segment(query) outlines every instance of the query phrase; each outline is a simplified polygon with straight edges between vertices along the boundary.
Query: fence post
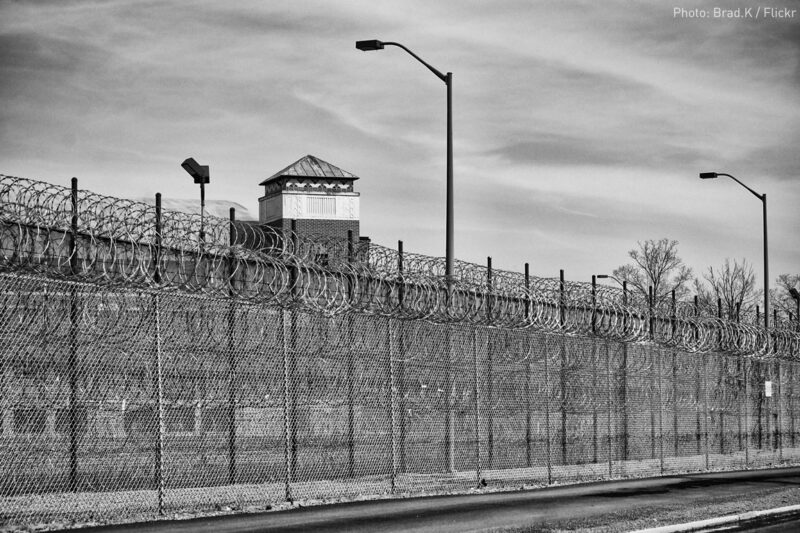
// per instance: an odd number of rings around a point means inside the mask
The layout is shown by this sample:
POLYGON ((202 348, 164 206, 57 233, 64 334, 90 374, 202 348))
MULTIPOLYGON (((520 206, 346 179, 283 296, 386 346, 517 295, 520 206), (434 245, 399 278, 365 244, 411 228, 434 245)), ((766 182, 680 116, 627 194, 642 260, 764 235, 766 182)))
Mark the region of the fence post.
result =
MULTIPOLYGON (((79 318, 78 289, 77 284, 72 284, 70 290, 69 362, 68 360, 70 393, 69 408, 69 485, 72 492, 78 492, 78 442, 79 438, 78 403, 78 338, 78 322, 79 318)), ((75 277, 78 272, 78 179, 73 177, 71 181, 71 219, 69 239, 69 254, 70 274, 75 277)))
POLYGON ((395 381, 394 364, 396 356, 396 342, 393 333, 393 319, 389 318, 387 321, 388 363, 389 393, 389 421, 390 443, 391 467, 391 493, 394 494, 396 489, 397 465, 397 455, 395 431, 396 391, 397 386, 395 381))
POLYGON ((160 307, 160 298, 158 294, 153 295, 154 311, 155 333, 155 374, 157 401, 157 422, 155 458, 155 487, 157 492, 158 510, 159 515, 163 515, 164 482, 163 475, 164 421, 163 386, 163 370, 160 307))
MULTIPOLYGON (((672 351, 672 375, 673 397, 673 421, 674 443, 674 457, 679 457, 679 429, 678 406, 678 390, 677 367, 677 351, 672 351)), ((674 341, 677 326, 676 321, 676 292, 673 288, 671 292, 671 299, 672 303, 671 312, 671 327, 672 337, 674 341)))
MULTIPOLYGON (((355 415, 354 411, 355 393, 354 389, 355 369, 354 353, 355 347, 354 329, 353 324, 354 316, 348 313, 345 318, 348 328, 348 344, 346 365, 347 367, 347 408, 348 424, 347 428, 348 456, 348 474, 351 479, 355 476, 355 415)), ((354 259, 353 240, 353 231, 348 229, 347 236, 347 258, 348 264, 352 264, 354 259)), ((354 295, 353 280, 349 277, 352 275, 348 273, 347 284, 347 296, 348 302, 352 302, 354 295)))
POLYGON ((660 465, 660 472, 662 476, 664 473, 664 466, 663 419, 662 421, 663 409, 662 382, 663 362, 663 352, 660 350, 657 351, 658 357, 658 394, 659 416, 658 415, 659 422, 659 443, 660 465))
POLYGON ((560 328, 559 337, 560 359, 560 392, 561 430, 560 434, 561 456, 561 465, 567 465, 567 377, 566 375, 567 371, 565 337, 563 329, 565 325, 565 281, 564 270, 560 269, 559 298, 559 322, 560 328))
MULTIPOLYGON (((627 381, 628 345, 628 341, 623 339, 622 344, 621 378, 620 389, 622 416, 622 427, 621 431, 622 437, 622 460, 627 462, 629 455, 629 444, 627 390, 627 381)), ((623 306, 627 310, 623 316, 623 336, 627 336, 627 324, 628 316, 627 309, 628 297, 627 280, 623 280, 623 306)))
MULTIPOLYGON (((742 422, 743 410, 743 404, 741 399, 742 393, 742 360, 740 356, 737 360, 736 371, 737 379, 737 386, 736 395, 738 407, 737 426, 738 446, 738 450, 742 452, 743 446, 742 422)), ((736 302, 735 320, 738 326, 740 322, 740 302, 736 302)))
MULTIPOLYGON (((235 338, 235 258, 232 251, 231 256, 228 260, 229 294, 228 319, 228 391, 229 391, 227 420, 228 432, 228 452, 229 460, 228 483, 233 485, 236 481, 236 375, 235 338)), ((230 208, 229 215, 230 220, 229 235, 229 246, 233 247, 236 239, 235 228, 235 208, 230 208)))
POLYGON ((749 419, 748 415, 749 407, 748 381, 747 368, 747 361, 744 357, 744 355, 740 355, 740 359, 742 370, 742 375, 744 390, 744 397, 743 401, 744 405, 744 439, 745 461, 745 467, 749 467, 749 440, 750 434, 749 419))
POLYGON ((446 340, 447 338, 445 369, 445 385, 444 389, 445 399, 445 427, 444 444, 445 462, 448 473, 455 473, 454 440, 453 411, 452 405, 453 401, 452 394, 453 384, 451 364, 453 360, 453 353, 454 347, 453 338, 454 332, 451 324, 446 324, 446 340))
MULTIPOLYGON (((651 459, 655 459, 656 455, 656 430, 655 425, 656 421, 655 412, 655 387, 656 377, 651 371, 650 382, 649 406, 650 408, 650 435, 651 459)), ((649 336, 651 343, 654 341, 654 292, 651 285, 648 290, 648 324, 649 336)), ((656 366, 651 359, 651 368, 656 366)), ((651 350, 653 345, 651 344, 651 350)))
MULTIPOLYGON (((778 451, 779 462, 783 460, 783 436, 782 427, 783 423, 782 410, 783 405, 782 398, 782 393, 781 368, 780 361, 776 356, 775 361, 775 390, 774 395, 775 397, 776 411, 774 415, 775 439, 775 444, 778 451)), ((775 328, 778 324, 778 312, 775 308, 773 312, 774 316, 773 322, 775 328)), ((777 352, 777 336, 773 341, 774 350, 777 352)))
MULTIPOLYGON (((405 396, 406 392, 405 385, 405 323, 402 319, 398 324, 399 362, 398 374, 399 388, 399 448, 399 468, 401 472, 406 472, 406 409, 405 396)), ((398 267, 399 277, 398 302, 401 312, 404 305, 404 284, 403 271, 404 273, 403 240, 398 240, 398 267)))
MULTIPOLYGON (((473 373, 474 379, 473 384, 474 410, 475 408, 474 421, 475 451, 476 486, 481 489, 481 481, 482 477, 480 455, 480 442, 479 419, 480 408, 479 391, 478 351, 477 328, 473 328, 472 338, 473 356, 473 373)), ((489 405, 489 410, 492 408, 489 405)))
POLYGON ((548 485, 552 484, 551 434, 550 425, 550 388, 548 355, 547 342, 547 337, 545 334, 543 345, 544 367, 545 399, 546 397, 545 406, 546 444, 547 466, 547 483, 548 485))
POLYGON ((607 339, 604 343, 606 355, 607 398, 607 444, 608 466, 608 472, 609 480, 613 475, 613 453, 612 446, 613 442, 612 423, 612 418, 611 414, 613 402, 613 396, 610 363, 611 355, 608 346, 608 342, 607 339))
POLYGON ((788 411, 789 417, 789 426, 791 447, 795 449, 795 420, 794 407, 795 403, 794 396, 794 387, 793 383, 794 377, 794 362, 790 361, 788 364, 789 368, 788 384, 789 388, 787 394, 789 401, 788 411))
MULTIPOLYGON (((726 406, 724 391, 724 378, 727 368, 726 357, 718 357, 719 365, 719 376, 717 390, 723 392, 722 402, 721 400, 718 404, 718 409, 720 424, 719 434, 720 444, 720 453, 725 454, 724 442, 725 434, 724 435, 725 427, 724 413, 726 406)), ((722 303, 721 298, 718 298, 718 318, 722 320, 722 303)), ((719 345, 721 348, 722 336, 721 330, 718 335, 718 347, 719 345)))
MULTIPOLYGON (((286 346, 288 361, 288 389, 290 402, 288 412, 290 428, 291 446, 290 450, 291 466, 291 478, 293 482, 297 472, 298 452, 298 389, 296 381, 298 352, 298 337, 299 333, 297 312, 290 308, 288 314, 286 346)), ((296 265, 289 268, 292 300, 297 299, 296 288, 299 282, 299 271, 296 265)), ((297 220, 292 218, 290 223, 293 254, 298 254, 298 239, 297 220)))
POLYGON ((591 327, 593 337, 592 340, 592 445, 593 455, 592 464, 598 463, 598 414, 597 403, 598 405, 597 390, 598 358, 598 350, 596 334, 596 312, 597 308, 596 293, 596 275, 592 275, 592 304, 591 327))
POLYGON ((294 441, 293 429, 291 421, 293 411, 291 398, 292 392, 290 375, 292 371, 290 341, 291 333, 291 310, 280 310, 279 334, 282 353, 283 389, 284 441, 285 479, 285 499, 291 503, 292 499, 291 487, 293 479, 294 451, 293 445, 294 441))
POLYGON ((704 414, 705 422, 703 426, 704 428, 705 467, 705 469, 709 470, 709 458, 708 423, 709 419, 708 398, 708 378, 707 357, 707 353, 702 353, 702 362, 703 368, 702 373, 705 387, 703 387, 704 391, 704 414))
MULTIPOLYGON (((525 385, 524 390, 526 402, 526 432, 525 436, 526 444, 526 467, 532 467, 532 417, 530 381, 532 372, 531 368, 532 362, 532 341, 531 336, 527 330, 523 330, 525 341, 526 339, 527 359, 525 378, 525 385)), ((530 308, 531 303, 529 295, 530 283, 529 264, 525 263, 524 268, 525 298, 524 305, 526 322, 529 318, 530 308)))
MULTIPOLYGON (((490 326, 486 330, 486 344, 487 364, 486 375, 487 379, 486 383, 487 387, 486 392, 486 404, 490 407, 486 410, 487 426, 487 458, 488 468, 493 468, 494 462, 493 458, 494 452, 494 439, 493 410, 491 407, 494 401, 493 396, 493 364, 492 341, 492 330, 490 326)), ((491 326, 492 322, 492 314, 493 304, 492 295, 493 291, 492 262, 491 257, 487 257, 487 311, 486 316, 488 325, 491 326)))
MULTIPOLYGON (((756 378, 757 386, 757 406, 756 408, 757 422, 756 426, 758 449, 761 450, 763 446, 763 435, 764 431, 763 424, 763 414, 765 398, 764 395, 764 386, 762 376, 763 371, 760 363, 757 368, 756 378)), ((760 317, 759 306, 756 306, 756 324, 760 324, 760 317)))
MULTIPOLYGON (((702 435, 701 430, 701 420, 700 407, 701 401, 700 397, 702 390, 701 377, 701 368, 695 360, 696 379, 695 386, 695 399, 696 421, 696 438, 697 454, 701 454, 701 439, 702 435)), ((696 318, 699 314, 699 304, 697 294, 694 297, 694 315, 696 318)), ((695 340, 695 342, 698 335, 697 326, 695 325, 693 329, 695 340)))

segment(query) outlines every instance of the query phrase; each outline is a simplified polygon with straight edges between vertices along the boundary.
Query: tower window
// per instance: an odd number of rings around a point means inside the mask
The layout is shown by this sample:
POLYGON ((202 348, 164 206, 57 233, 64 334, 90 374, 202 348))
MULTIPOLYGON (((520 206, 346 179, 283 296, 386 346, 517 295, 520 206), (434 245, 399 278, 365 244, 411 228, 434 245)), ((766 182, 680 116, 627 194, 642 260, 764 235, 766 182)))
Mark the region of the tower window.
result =
POLYGON ((321 197, 317 198, 313 197, 308 197, 306 206, 308 214, 314 216, 331 217, 336 216, 336 200, 332 197, 321 197))

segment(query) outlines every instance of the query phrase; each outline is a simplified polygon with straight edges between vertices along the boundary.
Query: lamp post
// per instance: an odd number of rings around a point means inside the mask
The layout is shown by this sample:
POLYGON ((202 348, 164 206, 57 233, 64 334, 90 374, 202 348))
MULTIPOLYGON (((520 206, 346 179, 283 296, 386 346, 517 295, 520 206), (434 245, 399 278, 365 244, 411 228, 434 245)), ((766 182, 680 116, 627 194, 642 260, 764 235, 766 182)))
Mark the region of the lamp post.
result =
POLYGON ((714 172, 706 172, 698 174, 701 179, 713 179, 721 176, 725 176, 731 178, 755 196, 762 202, 763 210, 763 246, 764 268, 764 323, 765 329, 769 329, 769 274, 768 251, 767 209, 767 198, 766 194, 759 194, 730 174, 714 172))
POLYGON ((183 169, 194 178, 194 182, 200 185, 201 202, 200 217, 200 227, 199 238, 201 246, 204 242, 204 212, 205 196, 204 185, 210 182, 210 174, 208 165, 200 165, 192 158, 187 158, 181 165, 183 169))
POLYGON ((447 167, 446 190, 446 251, 445 255, 446 269, 446 280, 449 306, 451 297, 453 274, 453 258, 454 254, 453 233, 453 148, 452 121, 452 72, 444 74, 426 62, 402 44, 395 42, 385 42, 378 40, 365 40, 356 42, 356 49, 363 51, 381 50, 386 46, 395 46, 401 48, 421 63, 440 79, 444 82, 447 88, 447 167))

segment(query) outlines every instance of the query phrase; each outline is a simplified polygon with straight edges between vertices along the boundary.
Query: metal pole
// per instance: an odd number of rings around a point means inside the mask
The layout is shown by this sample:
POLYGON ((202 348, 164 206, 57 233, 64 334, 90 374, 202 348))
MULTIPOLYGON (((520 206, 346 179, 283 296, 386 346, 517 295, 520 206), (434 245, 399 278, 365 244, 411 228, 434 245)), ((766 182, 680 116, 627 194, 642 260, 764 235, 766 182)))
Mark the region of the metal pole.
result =
POLYGON ((479 420, 480 406, 479 397, 479 381, 478 358, 477 335, 477 328, 473 328, 472 338, 473 356, 473 372, 474 380, 473 384, 474 410, 474 427, 475 449, 476 487, 481 488, 481 481, 482 477, 480 455, 480 443, 479 420))
POLYGON ((560 384, 561 400, 560 404, 561 418, 561 430, 560 434, 561 454, 561 464, 566 466, 567 462, 567 394, 566 390, 567 384, 567 377, 566 375, 567 369, 565 339, 563 329, 565 325, 565 281, 564 270, 560 269, 559 300, 559 322, 561 329, 559 336, 560 360, 560 384))
POLYGON ((549 367, 548 360, 547 339, 545 336, 545 342, 543 343, 544 369, 544 381, 546 389, 545 396, 545 415, 547 470, 547 483, 548 485, 552 484, 552 471, 551 448, 550 414, 550 392, 549 367))
MULTIPOLYGON (((757 441, 759 451, 763 446, 763 414, 765 398, 764 395, 764 388, 762 376, 762 370, 759 363, 756 376, 757 386, 757 406, 756 410, 757 414, 757 441)), ((760 316, 759 307, 756 305, 756 324, 760 323, 760 316)))
MULTIPOLYGON (((593 357, 592 382, 592 398, 593 402, 592 419, 592 433, 593 455, 593 463, 597 463, 598 455, 598 437, 597 384, 597 379, 598 353, 597 340, 595 337, 592 344, 593 357)), ((596 336, 596 310, 597 306, 596 295, 596 275, 592 275, 591 281, 592 285, 592 307, 591 324, 592 334, 596 336)))
MULTIPOLYGON (((673 421, 674 443, 674 456, 679 457, 679 433, 678 410, 678 389, 677 366, 677 350, 672 352, 672 369, 673 401, 673 421)), ((672 303, 672 311, 671 322, 672 338, 674 339, 677 325, 676 314, 676 293, 673 289, 671 293, 672 303)))
MULTIPOLYGON (((347 367, 348 423, 347 427, 348 451, 348 474, 351 479, 355 474, 355 418, 354 409, 355 395, 354 386, 355 374, 354 347, 355 343, 353 327, 354 315, 348 314, 345 319, 348 326, 348 341, 347 358, 346 363, 347 367)), ((354 258, 353 241, 353 231, 348 229, 347 236, 348 241, 347 243, 348 263, 351 264, 354 258)), ((353 301, 353 281, 348 274, 347 289, 347 295, 348 301, 353 301)))
MULTIPOLYGON (((655 404, 654 393, 655 377, 651 372, 650 387, 650 431, 651 437, 650 441, 651 447, 651 459, 655 459, 656 453, 655 404)), ((651 285, 648 290, 648 308, 649 336, 652 343, 654 336, 653 328, 654 324, 654 314, 653 310, 654 298, 654 293, 653 288, 651 285)))
POLYGON ((610 365, 610 360, 611 356, 608 347, 608 342, 607 339, 604 343, 606 355, 606 366, 607 388, 607 404, 606 408, 607 416, 607 445, 608 467, 608 477, 611 478, 613 473, 612 428, 612 419, 611 415, 612 401, 612 385, 610 365))
MULTIPOLYGON (((527 350, 527 360, 525 378, 526 423, 526 431, 525 435, 526 443, 526 466, 531 468, 532 462, 532 404, 530 383, 532 372, 531 366, 532 364, 532 341, 530 333, 524 330, 524 335, 527 342, 526 346, 527 350)), ((525 313, 526 321, 528 320, 530 309, 530 300, 529 295, 530 285, 529 264, 525 263, 524 267, 525 283, 525 313)))
MULTIPOLYGON (((405 367, 405 345, 404 341, 405 335, 405 324, 402 320, 398 323, 399 363, 398 373, 399 389, 399 467, 401 472, 406 472, 406 436, 405 367)), ((401 312, 404 304, 404 281, 403 274, 404 268, 403 259, 404 255, 403 250, 403 240, 398 240, 398 270, 399 276, 398 303, 401 312)))
POLYGON ((749 412, 748 378, 747 371, 747 361, 742 354, 740 358, 742 368, 742 376, 744 384, 744 427, 745 425, 744 434, 745 464, 746 469, 749 465, 749 439, 750 435, 749 418, 748 416, 749 412))
POLYGON ((290 324, 291 318, 289 310, 280 310, 280 316, 279 335, 282 348, 283 393, 284 439, 285 481, 285 499, 290 502, 293 500, 291 490, 293 478, 293 444, 294 440, 293 429, 291 421, 293 412, 291 397, 291 351, 290 346, 291 328, 290 324))
POLYGON ((446 275, 448 295, 448 306, 450 305, 452 296, 452 287, 454 271, 453 267, 454 255, 454 233, 453 196, 453 142, 452 119, 452 89, 453 77, 451 72, 448 72, 445 77, 445 81, 447 88, 447 161, 446 196, 446 275))
MULTIPOLYGON (((235 260, 232 254, 229 260, 229 292, 228 327, 228 390, 229 394, 227 419, 228 433, 228 450, 229 462, 228 483, 233 485, 236 481, 236 379, 235 334, 235 260)), ((230 222, 229 231, 229 243, 232 247, 235 242, 235 208, 230 208, 229 215, 230 222)))
MULTIPOLYGON (((491 341, 492 333, 492 328, 486 328, 487 340, 486 348, 487 356, 487 368, 486 373, 487 379, 486 402, 489 407, 486 411, 487 425, 487 451, 488 455, 487 462, 490 469, 494 466, 493 456, 494 450, 494 439, 493 410, 491 407, 494 401, 493 396, 493 357, 491 341)), ((492 322, 492 294, 493 290, 492 267, 492 262, 491 257, 487 257, 487 322, 490 326, 492 322)))
POLYGON ((663 354, 660 350, 657 351, 658 357, 658 394, 659 414, 658 418, 659 428, 659 444, 660 466, 660 475, 664 474, 663 424, 662 419, 663 409, 662 386, 662 378, 663 354))
POLYGON ((164 417, 163 390, 163 377, 162 346, 160 316, 160 299, 158 294, 153 295, 154 309, 155 333, 155 356, 157 404, 157 425, 155 459, 155 482, 157 494, 158 510, 159 515, 163 515, 164 484, 163 473, 163 456, 165 424, 164 417))
POLYGON ((454 359, 452 352, 454 348, 453 338, 454 332, 452 326, 448 324, 446 330, 447 339, 445 369, 445 421, 444 450, 447 472, 451 473, 455 473, 454 442, 453 411, 452 406, 453 402, 452 393, 453 385, 451 364, 454 359))
MULTIPOLYGON (((701 371, 699 365, 695 362, 696 375, 695 390, 696 429, 697 454, 701 454, 701 428, 700 399, 700 395, 702 390, 701 381, 701 371)), ((699 307, 698 296, 694 295, 694 314, 696 318, 699 313, 699 307)), ((694 331, 695 341, 698 334, 696 327, 696 325, 694 331)))
MULTIPOLYGON (((720 447, 720 453, 724 455, 724 440, 725 432, 724 420, 725 400, 724 402, 724 395, 722 399, 718 404, 719 421, 720 425, 719 431, 720 447)), ((726 357, 719 358, 719 371, 718 390, 724 390, 724 376, 726 369, 726 357)), ((721 298, 718 298, 718 318, 722 320, 722 303, 721 298)), ((721 331, 719 332, 718 346, 721 345, 721 331)))
POLYGON ((201 178, 200 186, 201 200, 201 208, 200 217, 201 215, 200 224, 200 231, 199 233, 201 248, 205 241, 204 222, 205 193, 204 182, 201 178))
MULTIPOLYGON (((781 368, 780 361, 777 357, 775 360, 775 397, 776 411, 774 415, 775 441, 776 448, 778 449, 779 459, 781 462, 783 458, 783 438, 782 425, 783 423, 782 410, 783 405, 782 398, 781 368)), ((777 326, 777 308, 774 311, 774 319, 773 323, 777 326)))
MULTIPOLYGON (((627 461, 629 453, 628 416, 627 393, 627 373, 628 351, 628 341, 623 339, 622 345, 621 380, 621 397, 622 419, 621 438, 622 436, 622 460, 627 461)), ((623 306, 627 309, 628 295, 627 281, 623 281, 623 306)), ((623 317, 623 336, 627 335, 627 311, 623 317)))
POLYGON ((769 276, 768 243, 767 216, 767 195, 762 193, 761 197, 763 208, 763 236, 764 258, 764 321, 765 329, 769 329, 769 276))
POLYGON ((390 442, 391 468, 391 492, 393 495, 396 489, 397 465, 397 454, 395 432, 396 392, 397 387, 394 370, 394 361, 396 357, 396 345, 393 333, 393 321, 390 317, 387 321, 388 363, 389 393, 389 420, 390 442))
POLYGON ((708 401, 708 380, 707 357, 705 351, 702 355, 702 359, 703 371, 702 371, 705 387, 703 387, 704 391, 704 416, 705 420, 704 427, 705 469, 709 470, 709 461, 708 422, 709 418, 708 401))
MULTIPOLYGON (((72 284, 70 288, 70 310, 69 363, 68 361, 70 392, 69 423, 70 446, 69 473, 69 479, 70 491, 78 492, 78 452, 79 438, 78 403, 78 324, 79 316, 78 293, 77 285, 72 284)), ((78 180, 74 176, 71 181, 71 214, 70 237, 70 272, 74 277, 78 272, 78 180)))

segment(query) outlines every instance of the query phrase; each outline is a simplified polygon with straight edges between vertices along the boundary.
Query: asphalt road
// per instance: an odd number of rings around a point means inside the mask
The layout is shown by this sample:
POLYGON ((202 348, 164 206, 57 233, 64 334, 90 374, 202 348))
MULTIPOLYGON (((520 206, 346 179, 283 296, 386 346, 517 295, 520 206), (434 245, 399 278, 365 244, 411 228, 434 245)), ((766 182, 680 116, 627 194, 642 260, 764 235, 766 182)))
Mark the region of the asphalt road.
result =
POLYGON ((333 532, 455 532, 480 531, 488 528, 545 527, 566 520, 589 519, 615 513, 622 513, 634 507, 644 508, 667 505, 679 507, 712 497, 734 500, 765 489, 800 486, 800 468, 684 475, 636 480, 615 481, 513 492, 371 501, 311 507, 285 511, 173 521, 152 522, 81 529, 85 532, 113 531, 146 532, 333 532))

